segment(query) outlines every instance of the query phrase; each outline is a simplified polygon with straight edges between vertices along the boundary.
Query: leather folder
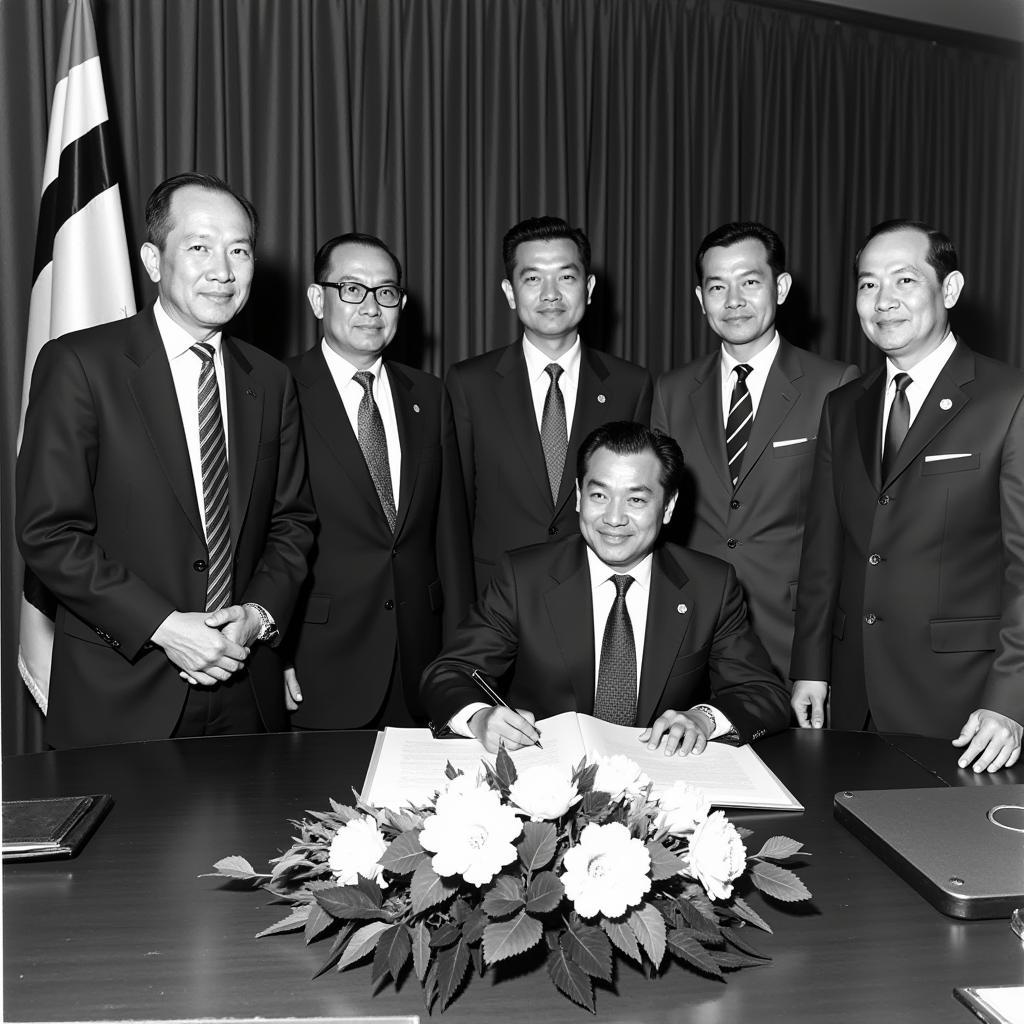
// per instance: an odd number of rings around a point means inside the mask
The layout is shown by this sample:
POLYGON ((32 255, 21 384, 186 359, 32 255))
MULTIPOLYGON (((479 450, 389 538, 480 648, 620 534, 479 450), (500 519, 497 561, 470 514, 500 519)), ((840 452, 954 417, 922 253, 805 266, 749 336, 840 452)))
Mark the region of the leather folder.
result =
POLYGON ((33 859, 69 858, 77 855, 113 805, 113 798, 106 794, 24 800, 2 801, 2 856, 4 861, 33 859))

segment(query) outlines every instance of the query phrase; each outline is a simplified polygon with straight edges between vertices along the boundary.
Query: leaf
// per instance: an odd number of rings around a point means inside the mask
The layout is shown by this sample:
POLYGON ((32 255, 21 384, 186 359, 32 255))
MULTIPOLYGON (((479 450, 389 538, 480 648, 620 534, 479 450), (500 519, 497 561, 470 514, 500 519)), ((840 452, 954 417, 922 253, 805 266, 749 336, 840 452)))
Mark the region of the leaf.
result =
POLYGON ((712 937, 720 936, 721 930, 715 920, 710 919, 687 899, 683 898, 676 901, 675 905, 679 914, 688 926, 696 931, 702 932, 712 937))
POLYGON ((329 927, 335 923, 335 919, 330 915, 318 904, 313 904, 307 907, 308 913, 308 918, 305 925, 305 941, 308 945, 322 935, 329 927))
POLYGON ((652 841, 647 844, 647 849, 650 855, 651 863, 651 877, 653 881, 661 881, 677 875, 685 866, 680 858, 668 849, 659 841, 652 841))
POLYGON ((711 950, 709 954, 716 963, 724 970, 736 970, 748 967, 769 966, 768 960, 725 951, 711 950))
POLYGON ((642 957, 633 931, 623 922, 617 922, 601 918, 601 928, 619 950, 637 962, 642 964, 642 957))
POLYGON ((760 958, 766 960, 771 960, 769 956, 760 952, 756 947, 749 943, 744 939, 740 939, 738 933, 740 928, 734 927, 723 929, 723 935, 730 944, 749 956, 760 958))
POLYGON ((430 859, 425 859, 414 871, 410 886, 413 913, 420 914, 425 910, 444 901, 456 891, 456 886, 446 882, 434 872, 430 859))
POLYGON ((584 795, 592 791, 598 768, 597 764, 586 765, 585 759, 577 768, 573 778, 576 784, 578 794, 584 795))
POLYGON ((213 866, 217 875, 205 874, 197 877, 214 877, 219 876, 249 881, 254 881, 266 880, 272 876, 255 871, 246 859, 236 854, 219 860, 213 866))
POLYGON ((354 923, 349 922, 341 925, 332 943, 331 948, 326 959, 318 970, 312 976, 311 980, 315 980, 335 965, 340 957, 343 948, 354 928, 354 923))
POLYGON ((466 919, 462 926, 462 933, 465 940, 471 946, 480 942, 486 926, 489 922, 486 913, 480 908, 476 908, 466 919))
POLYGON ((334 918, 346 919, 382 919, 385 915, 381 908, 379 892, 376 902, 364 889, 357 886, 347 885, 316 892, 316 900, 323 909, 334 918))
POLYGON ((295 909, 286 917, 258 933, 255 937, 258 938, 270 935, 299 930, 305 925, 309 914, 309 905, 295 909))
POLYGON ((565 891, 563 884, 553 872, 545 871, 536 875, 527 888, 526 912, 536 915, 551 911, 557 908, 561 901, 565 891))
POLYGON ((510 755, 502 743, 499 747, 493 772, 503 791, 507 791, 517 780, 517 771, 510 755))
POLYGON ((540 922, 525 913, 521 912, 512 919, 488 924, 484 931, 483 942, 484 957, 488 964, 493 964, 499 961, 519 954, 535 946, 542 939, 542 928, 540 922))
POLYGON ((441 1010, 445 1008, 457 992, 465 976, 469 963, 469 954, 467 944, 461 940, 453 946, 449 947, 437 954, 437 970, 438 992, 441 1010))
POLYGON ((418 832, 404 832, 393 840, 381 858, 380 863, 384 869, 394 874, 403 876, 412 873, 427 856, 419 841, 418 832))
POLYGON ((392 826, 401 834, 409 833, 421 826, 423 822, 422 818, 407 808, 397 811, 389 809, 385 811, 385 821, 392 826))
POLYGON ((462 934, 460 927, 448 921, 441 923, 431 934, 429 944, 432 949, 436 949, 445 948, 452 945, 461 938, 462 934))
POLYGON ((411 944, 413 959, 414 971, 418 980, 423 983, 432 955, 429 943, 430 935, 428 928, 423 922, 418 922, 411 930, 411 944))
POLYGON ((271 877, 276 880, 295 867, 314 867, 305 854, 301 852, 286 855, 275 862, 271 877))
POLYGON ((664 918, 653 906, 645 903, 630 913, 626 922, 656 968, 660 965, 665 953, 666 929, 664 918))
POLYGON ((591 790, 585 794, 582 803, 582 810, 583 814, 589 817, 596 817, 606 810, 611 802, 610 794, 600 791, 591 790))
POLYGON ((381 921, 374 921, 358 929, 352 936, 338 964, 339 971, 362 959, 374 949, 381 934, 391 926, 381 921))
POLYGON ((562 947, 571 961, 580 966, 590 977, 597 977, 610 982, 612 973, 612 946, 607 935, 598 926, 576 925, 565 931, 560 940, 562 947))
POLYGON ((595 1013, 595 1003, 591 979, 582 968, 570 959, 562 948, 559 947, 549 953, 546 960, 546 968, 557 990, 561 992, 573 1001, 595 1013))
POLYGON ((528 871, 535 871, 550 863, 556 851, 556 828, 552 823, 526 821, 523 828, 523 838, 518 847, 519 860, 528 871))
POLYGON ((767 839, 761 849, 754 857, 772 860, 783 860, 796 854, 803 848, 803 844, 787 837, 777 836, 767 839))
POLYGON ((394 924, 381 934, 376 947, 371 980, 376 981, 386 973, 390 973, 391 977, 397 982, 400 973, 408 959, 411 951, 411 942, 408 930, 404 924, 394 924))
POLYGON ((722 977, 722 972, 718 965, 702 945, 693 938, 678 930, 674 930, 667 936, 667 946, 673 955, 694 967, 700 971, 715 977, 722 977))
POLYGON ((499 918, 509 916, 523 907, 524 903, 524 897, 521 882, 507 875, 499 874, 494 881, 484 897, 481 906, 485 913, 492 918, 499 918))
POLYGON ((771 926, 755 911, 749 905, 742 897, 734 896, 729 908, 741 919, 762 930, 769 933, 773 932, 771 926))
POLYGON ((810 899, 811 894, 794 872, 771 863, 758 862, 751 866, 750 877, 754 885, 767 895, 784 902, 793 902, 810 899))

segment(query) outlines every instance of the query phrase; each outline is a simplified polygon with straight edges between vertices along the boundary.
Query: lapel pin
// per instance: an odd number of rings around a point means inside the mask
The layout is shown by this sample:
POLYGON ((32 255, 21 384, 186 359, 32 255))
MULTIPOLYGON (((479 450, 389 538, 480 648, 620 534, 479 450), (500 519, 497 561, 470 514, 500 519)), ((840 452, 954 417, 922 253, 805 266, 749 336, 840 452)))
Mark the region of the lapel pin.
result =
POLYGON ((681 614, 685 614, 688 610, 686 604, 678 604, 677 607, 677 612, 681 614))
POLYGON ((246 396, 250 398, 256 398, 256 392, 251 388, 247 388, 245 392, 246 396))
POLYGON ((939 402, 940 410, 947 411, 952 408, 952 402, 949 398, 944 398, 939 402))
POLYGON ((420 407, 417 403, 413 405, 413 410, 416 414, 420 412, 420 407))
POLYGON ((599 404, 603 404, 606 402, 606 398, 604 394, 597 394, 597 400, 599 404))

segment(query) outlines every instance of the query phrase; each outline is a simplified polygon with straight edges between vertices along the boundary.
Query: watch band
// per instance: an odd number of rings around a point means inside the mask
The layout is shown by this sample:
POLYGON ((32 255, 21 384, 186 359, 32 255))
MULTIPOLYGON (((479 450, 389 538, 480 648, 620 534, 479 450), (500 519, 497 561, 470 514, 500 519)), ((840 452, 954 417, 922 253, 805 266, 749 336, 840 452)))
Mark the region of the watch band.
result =
POLYGON ((713 708, 706 704, 701 704, 693 707, 689 710, 702 713, 710 720, 712 727, 712 735, 717 729, 718 725, 716 715, 713 708))

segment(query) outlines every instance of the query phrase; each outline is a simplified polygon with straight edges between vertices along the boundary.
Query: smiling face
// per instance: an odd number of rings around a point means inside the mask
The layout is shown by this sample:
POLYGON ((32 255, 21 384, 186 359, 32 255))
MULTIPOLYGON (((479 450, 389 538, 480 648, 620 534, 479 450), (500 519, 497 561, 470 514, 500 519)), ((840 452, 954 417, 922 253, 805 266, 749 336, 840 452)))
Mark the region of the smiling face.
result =
POLYGON ((790 274, 783 272, 776 279, 767 261, 767 252, 763 243, 756 238, 746 238, 727 246, 715 246, 707 250, 702 260, 702 280, 696 291, 697 298, 711 328, 722 340, 730 354, 740 360, 751 359, 774 339, 777 306, 785 302, 791 283, 790 274))
POLYGON ((528 339, 550 355, 557 356, 575 341, 578 326, 590 301, 595 282, 594 275, 586 276, 576 243, 568 237, 523 242, 515 250, 515 268, 511 279, 503 280, 502 287, 510 308, 517 313, 528 339))
POLYGON ((662 526, 670 520, 676 501, 674 494, 667 498, 661 481, 662 465, 654 451, 647 449, 636 454, 619 455, 602 446, 591 455, 581 485, 577 490, 577 508, 580 518, 580 530, 587 544, 604 563, 619 572, 627 572, 643 560, 654 547, 662 526))
POLYGON ((141 249, 143 263, 150 278, 158 284, 161 305, 170 317, 197 340, 204 340, 223 328, 242 307, 248 298, 254 270, 252 227, 244 208, 228 193, 190 185, 174 191, 170 203, 170 229, 162 250, 149 241, 141 249))
POLYGON ((929 246, 928 236, 915 228, 906 228, 876 236, 863 248, 858 261, 857 310, 865 336, 902 370, 909 370, 938 347, 948 330, 948 311, 957 301, 963 285, 963 276, 956 270, 940 282, 935 269, 927 261, 929 246))
MULTIPOLYGON (((401 311, 407 301, 404 294, 398 307, 383 307, 378 304, 373 293, 368 291, 360 303, 343 302, 336 289, 313 284, 308 287, 307 297, 315 315, 322 320, 324 337, 328 345, 357 369, 365 369, 371 366, 395 336, 401 311)), ((356 282, 371 288, 386 284, 399 285, 397 269, 386 251, 370 245, 347 242, 336 247, 332 252, 323 280, 334 283, 343 281, 356 282)))

